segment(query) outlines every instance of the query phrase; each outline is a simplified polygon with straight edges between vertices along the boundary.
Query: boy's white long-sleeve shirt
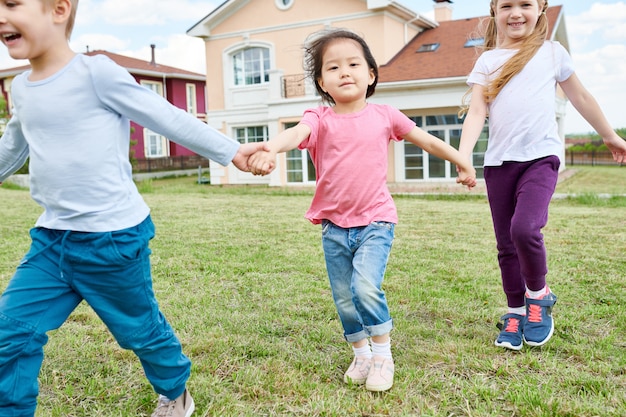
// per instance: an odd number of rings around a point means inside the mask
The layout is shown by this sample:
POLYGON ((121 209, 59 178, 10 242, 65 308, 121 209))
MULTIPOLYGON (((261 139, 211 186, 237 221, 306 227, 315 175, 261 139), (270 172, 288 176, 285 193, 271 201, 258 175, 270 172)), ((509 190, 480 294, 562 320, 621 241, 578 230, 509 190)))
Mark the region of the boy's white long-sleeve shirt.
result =
POLYGON ((47 79, 34 82, 28 81, 29 71, 18 76, 12 82, 13 115, 0 142, 0 182, 21 167, 29 156, 31 197, 44 209, 35 226, 53 229, 92 232, 102 232, 119 230, 139 224, 150 212, 132 180, 132 169, 129 159, 130 133, 130 120, 225 166, 231 162, 239 147, 239 143, 227 137, 138 83, 127 71, 103 55, 89 56, 78 54, 65 68, 47 79))

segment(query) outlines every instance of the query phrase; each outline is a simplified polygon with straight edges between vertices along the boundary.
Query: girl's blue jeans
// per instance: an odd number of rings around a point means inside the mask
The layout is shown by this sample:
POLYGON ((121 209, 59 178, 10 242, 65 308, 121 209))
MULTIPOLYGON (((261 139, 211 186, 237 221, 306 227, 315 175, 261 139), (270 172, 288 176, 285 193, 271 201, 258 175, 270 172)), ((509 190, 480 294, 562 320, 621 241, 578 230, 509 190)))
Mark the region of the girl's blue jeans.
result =
POLYGON ((134 227, 114 232, 92 233, 33 228, 31 232, 32 244, 0 299, 0 416, 34 416, 38 393, 37 380, 43 358, 43 348, 47 341, 47 331, 59 328, 82 300, 86 301, 104 322, 122 348, 132 350, 139 358, 146 376, 157 392, 174 399, 183 393, 190 372, 191 361, 182 353, 181 344, 159 309, 152 286, 149 241, 154 235, 154 225, 148 216, 143 222, 134 227))
POLYGON ((521 307, 525 305, 525 297, 526 287, 534 291, 540 290, 546 286, 546 276, 548 271, 546 250, 541 230, 547 224, 549 205, 557 183, 560 163, 558 156, 551 156, 527 162, 506 162, 500 166, 485 166, 484 175, 494 228, 498 252, 498 259, 501 272, 502 283, 509 307, 521 307))
POLYGON ((395 224, 386 222, 373 222, 367 226, 348 228, 342 228, 329 221, 322 221, 322 241, 328 275, 333 297, 344 331, 344 336, 348 342, 354 343, 371 336, 377 336, 389 333, 393 327, 384 291, 381 287, 394 237, 395 224))

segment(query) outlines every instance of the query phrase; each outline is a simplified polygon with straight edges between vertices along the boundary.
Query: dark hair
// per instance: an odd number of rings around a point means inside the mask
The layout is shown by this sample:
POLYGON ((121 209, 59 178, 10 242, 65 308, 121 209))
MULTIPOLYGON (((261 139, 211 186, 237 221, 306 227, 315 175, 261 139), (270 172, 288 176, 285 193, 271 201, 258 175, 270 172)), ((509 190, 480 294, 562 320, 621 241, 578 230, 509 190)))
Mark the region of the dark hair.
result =
POLYGON ((322 59, 328 45, 335 40, 340 39, 351 39, 358 43, 362 48, 365 59, 369 67, 374 72, 374 80, 372 84, 368 86, 366 94, 366 99, 374 94, 376 85, 378 80, 378 66, 368 46, 362 37, 346 29, 330 29, 314 33, 309 36, 305 42, 304 46, 305 60, 304 65, 306 73, 312 80, 318 93, 324 101, 335 105, 334 99, 326 92, 321 87, 318 81, 321 77, 322 69, 322 59))

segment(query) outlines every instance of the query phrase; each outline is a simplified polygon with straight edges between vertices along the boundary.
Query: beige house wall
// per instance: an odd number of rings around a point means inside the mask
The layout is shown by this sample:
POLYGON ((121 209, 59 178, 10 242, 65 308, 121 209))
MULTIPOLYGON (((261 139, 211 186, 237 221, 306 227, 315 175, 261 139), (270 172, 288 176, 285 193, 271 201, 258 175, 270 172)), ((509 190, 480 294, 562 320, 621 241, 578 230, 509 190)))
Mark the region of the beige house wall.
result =
POLYGON ((239 7, 234 7, 210 25, 197 29, 205 38, 207 86, 209 110, 222 110, 228 108, 226 97, 228 88, 232 88, 233 81, 228 73, 225 51, 258 43, 270 48, 273 53, 271 59, 276 68, 284 74, 303 74, 302 62, 303 58, 302 47, 304 40, 312 33, 328 27, 337 27, 350 29, 362 35, 368 43, 379 65, 387 62, 411 39, 423 29, 414 22, 408 23, 397 16, 382 10, 368 10, 366 0, 319 0, 295 1, 293 6, 286 10, 281 10, 276 7, 275 0, 251 0, 240 2, 239 7))

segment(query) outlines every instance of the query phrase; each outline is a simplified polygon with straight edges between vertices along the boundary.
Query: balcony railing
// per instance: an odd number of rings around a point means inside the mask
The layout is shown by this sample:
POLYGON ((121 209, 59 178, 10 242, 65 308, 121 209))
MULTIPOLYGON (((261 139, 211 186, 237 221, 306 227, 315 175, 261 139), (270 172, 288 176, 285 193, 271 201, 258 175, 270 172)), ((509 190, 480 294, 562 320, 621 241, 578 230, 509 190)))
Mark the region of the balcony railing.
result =
POLYGON ((295 75, 286 75, 282 76, 282 94, 283 98, 288 98, 303 97, 306 95, 305 80, 305 74, 297 74, 295 75))

